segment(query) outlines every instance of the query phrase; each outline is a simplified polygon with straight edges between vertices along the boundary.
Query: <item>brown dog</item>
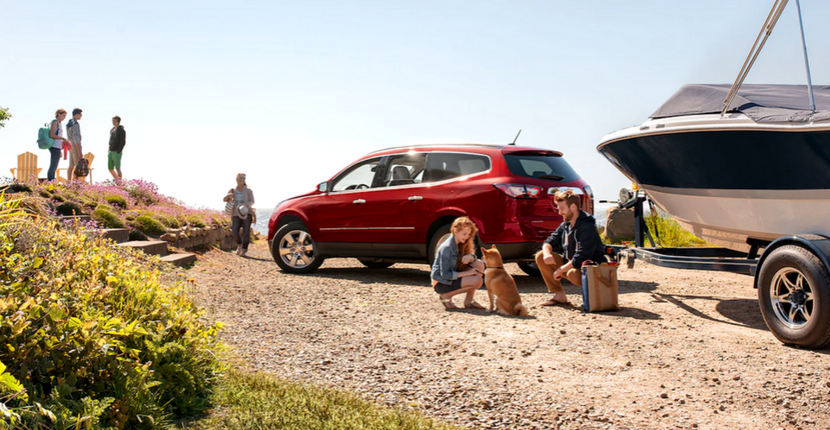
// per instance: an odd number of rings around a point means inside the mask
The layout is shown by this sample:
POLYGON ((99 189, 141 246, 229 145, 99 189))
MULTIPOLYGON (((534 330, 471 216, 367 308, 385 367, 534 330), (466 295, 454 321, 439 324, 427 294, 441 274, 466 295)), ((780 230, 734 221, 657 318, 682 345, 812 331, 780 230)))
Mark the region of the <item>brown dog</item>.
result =
POLYGON ((521 299, 514 280, 503 268, 503 261, 501 255, 494 244, 490 250, 482 248, 484 262, 486 266, 485 273, 485 282, 490 302, 489 312, 492 312, 498 309, 498 313, 502 315, 511 315, 528 316, 528 309, 521 303, 521 299), (494 302, 494 295, 496 298, 494 302))

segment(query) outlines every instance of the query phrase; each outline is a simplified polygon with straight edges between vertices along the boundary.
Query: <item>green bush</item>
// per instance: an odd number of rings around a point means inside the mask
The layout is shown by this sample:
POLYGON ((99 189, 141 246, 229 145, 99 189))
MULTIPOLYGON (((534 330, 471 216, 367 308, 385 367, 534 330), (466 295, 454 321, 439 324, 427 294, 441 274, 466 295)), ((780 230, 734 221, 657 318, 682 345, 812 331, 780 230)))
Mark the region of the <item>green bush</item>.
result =
POLYGON ((191 297, 192 285, 182 281, 171 281, 158 260, 149 258, 139 251, 109 246, 103 239, 54 228, 45 221, 24 220, 0 227, 0 361, 9 367, 0 371, 0 382, 14 383, 14 377, 26 389, 25 394, 7 386, 3 392, 18 391, 17 397, 3 396, 8 412, 0 416, 0 428, 65 429, 164 428, 174 417, 189 416, 205 410, 212 387, 223 370, 214 354, 219 345, 215 339, 222 324, 210 325, 202 321, 203 313, 194 304, 191 297))
POLYGON ((45 198, 51 198, 52 196, 53 195, 49 192, 45 190, 41 189, 42 190, 38 190, 38 194, 42 197, 45 198))
POLYGON ((164 234, 167 230, 164 225, 154 218, 148 215, 141 215, 136 217, 133 223, 134 227, 144 233, 149 235, 158 236, 164 234))
POLYGON ((125 226, 124 222, 116 215, 111 212, 105 208, 101 207, 97 207, 93 212, 91 216, 93 220, 97 221, 102 224, 106 228, 124 228, 125 226))
POLYGON ((172 228, 176 229, 182 227, 179 221, 176 217, 172 216, 168 216, 163 214, 157 213, 152 213, 148 215, 150 215, 157 220, 163 224, 166 228, 172 228))
POLYGON ((22 183, 14 183, 8 186, 8 190, 11 192, 26 192, 30 193, 34 190, 28 184, 22 183))
POLYGON ((127 202, 125 198, 121 196, 117 195, 110 195, 105 198, 105 199, 108 203, 114 206, 117 206, 123 209, 127 209, 127 202))
POLYGON ((132 241, 144 241, 148 240, 148 238, 145 234, 140 231, 134 229, 130 229, 129 234, 129 240, 132 241))
POLYGON ((71 201, 66 202, 62 203, 55 208, 56 212, 61 215, 66 216, 81 215, 82 213, 81 207, 77 204, 71 201))
POLYGON ((51 198, 56 201, 59 202, 65 202, 66 200, 64 197, 58 194, 54 194, 51 198))

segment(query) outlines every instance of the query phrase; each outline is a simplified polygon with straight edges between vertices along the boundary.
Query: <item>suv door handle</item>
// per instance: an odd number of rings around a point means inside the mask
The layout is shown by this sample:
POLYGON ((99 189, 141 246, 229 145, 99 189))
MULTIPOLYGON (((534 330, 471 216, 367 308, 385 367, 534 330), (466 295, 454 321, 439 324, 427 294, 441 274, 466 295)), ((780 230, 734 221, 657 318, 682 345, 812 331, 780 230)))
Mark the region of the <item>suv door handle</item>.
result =
POLYGON ((423 200, 423 197, 421 196, 411 196, 407 198, 409 199, 407 200, 412 201, 418 201, 423 200))
POLYGON ((353 204, 361 204, 366 203, 366 201, 362 199, 358 199, 353 201, 353 204))

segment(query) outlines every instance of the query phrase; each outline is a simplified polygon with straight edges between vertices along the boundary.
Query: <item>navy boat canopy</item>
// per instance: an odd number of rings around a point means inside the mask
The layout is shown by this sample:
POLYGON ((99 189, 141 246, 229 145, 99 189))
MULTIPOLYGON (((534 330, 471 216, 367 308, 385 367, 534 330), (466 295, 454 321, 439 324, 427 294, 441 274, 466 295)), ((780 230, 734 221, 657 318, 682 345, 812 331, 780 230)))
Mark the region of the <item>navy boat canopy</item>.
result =
MULTIPOLYGON (((730 105, 729 112, 741 112, 756 122, 802 122, 830 120, 830 86, 813 86, 816 111, 811 113, 807 85, 772 85, 744 84, 730 105)), ((699 114, 711 114, 720 113, 731 86, 727 84, 708 85, 704 84, 686 84, 650 116, 654 119, 699 114)))

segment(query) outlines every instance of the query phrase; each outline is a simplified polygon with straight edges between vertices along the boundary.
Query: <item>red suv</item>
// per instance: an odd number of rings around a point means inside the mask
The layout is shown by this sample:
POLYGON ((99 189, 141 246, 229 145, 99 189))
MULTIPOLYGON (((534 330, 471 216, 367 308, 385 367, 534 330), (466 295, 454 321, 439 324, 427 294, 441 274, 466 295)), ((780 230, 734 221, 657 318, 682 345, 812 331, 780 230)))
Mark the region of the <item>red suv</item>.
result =
POLYGON ((484 246, 497 245, 505 261, 517 262, 526 273, 539 275, 532 258, 544 240, 562 221, 551 198, 557 190, 571 189, 583 197, 583 209, 593 214, 593 192, 557 151, 508 145, 466 144, 442 144, 390 148, 371 153, 351 164, 328 181, 320 183, 315 191, 286 200, 278 204, 270 218, 268 239, 273 257, 280 268, 287 273, 308 273, 317 269, 325 258, 354 257, 370 268, 386 268, 397 262, 433 263, 436 248, 449 233, 451 224, 458 216, 469 216, 479 227, 478 241, 484 246))

